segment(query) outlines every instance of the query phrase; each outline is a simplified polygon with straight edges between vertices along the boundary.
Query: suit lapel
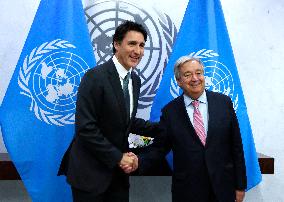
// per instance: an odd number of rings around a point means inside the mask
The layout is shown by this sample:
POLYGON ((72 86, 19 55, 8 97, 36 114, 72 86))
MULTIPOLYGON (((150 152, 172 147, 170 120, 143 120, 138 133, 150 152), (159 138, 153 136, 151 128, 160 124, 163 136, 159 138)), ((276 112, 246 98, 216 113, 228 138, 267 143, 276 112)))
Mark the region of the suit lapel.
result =
POLYGON ((178 115, 177 115, 182 123, 183 121, 186 131, 188 131, 188 135, 190 135, 198 142, 203 146, 201 141, 195 131, 194 126, 193 126, 187 113, 184 101, 184 99, 183 95, 182 95, 177 98, 177 103, 178 111, 177 109, 178 115))
POLYGON ((114 93, 117 99, 118 105, 120 109, 122 119, 126 122, 126 115, 127 117, 126 111, 124 98, 123 91, 121 85, 119 76, 117 71, 116 70, 115 66, 112 60, 111 59, 107 62, 108 72, 108 79, 109 79, 113 89, 113 93, 114 93))
POLYGON ((217 107, 215 107, 213 95, 210 91, 206 91, 207 102, 208 106, 208 128, 206 140, 206 145, 207 147, 209 143, 210 145, 210 139, 212 138, 211 135, 212 137, 211 131, 212 131, 211 127, 215 124, 214 121, 215 121, 217 116, 218 116, 218 111, 217 107), (212 118, 213 117, 215 118, 212 118))
POLYGON ((132 71, 131 77, 133 86, 133 110, 131 116, 132 119, 136 114, 138 105, 139 94, 140 90, 139 88, 140 88, 138 80, 137 75, 134 75, 136 74, 132 71))
POLYGON ((193 124, 192 124, 185 107, 184 98, 182 94, 178 99, 177 101, 178 103, 178 112, 181 113, 177 116, 180 117, 181 117, 182 121, 186 124, 183 124, 187 127, 186 129, 191 136, 203 147, 203 145, 200 139, 195 131, 193 124))

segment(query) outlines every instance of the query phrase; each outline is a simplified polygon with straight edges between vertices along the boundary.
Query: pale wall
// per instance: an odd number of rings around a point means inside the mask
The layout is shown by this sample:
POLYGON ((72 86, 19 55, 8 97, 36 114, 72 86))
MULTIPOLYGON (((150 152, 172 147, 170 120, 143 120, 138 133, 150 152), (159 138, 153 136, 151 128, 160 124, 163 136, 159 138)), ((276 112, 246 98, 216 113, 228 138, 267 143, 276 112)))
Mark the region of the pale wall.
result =
MULTIPOLYGON (((240 77, 246 101, 257 151, 275 158, 275 175, 263 175, 263 180, 261 184, 247 193, 246 201, 257 202, 261 201, 270 202, 279 202, 284 201, 284 197, 281 192, 284 186, 284 126, 283 111, 284 113, 284 97, 281 91, 284 87, 284 68, 281 68, 284 51, 284 25, 283 21, 284 17, 284 0, 221 0, 223 8, 240 77)), ((25 32, 26 23, 24 16, 17 16, 17 9, 27 9, 26 18, 31 18, 33 14, 32 10, 38 5, 34 1, 30 0, 30 5, 25 1, 8 1, 0 0, 2 5, 8 8, 14 8, 13 12, 9 12, 9 16, 4 16, 0 13, 0 50, 3 51, 8 45, 11 52, 0 52, 0 71, 2 66, 8 64, 7 60, 12 60, 16 63, 20 53, 15 51, 15 46, 22 46, 18 40, 14 42, 6 41, 4 35, 8 32, 16 35, 18 31, 25 32), (22 6, 16 6, 16 2, 22 6), (4 25, 3 21, 7 21, 4 25)), ((6 151, 2 142, 0 140, 0 152, 6 151)))
POLYGON ((282 61, 284 53, 284 25, 283 21, 284 17, 284 0, 237 0, 222 0, 223 9, 226 20, 235 57, 246 101, 257 151, 275 158, 275 175, 263 175, 263 181, 258 187, 250 191, 247 195, 247 201, 251 201, 280 202, 284 201, 283 189, 284 185, 284 124, 283 114, 284 110, 284 98, 282 91, 284 88, 284 69, 282 66, 282 61))

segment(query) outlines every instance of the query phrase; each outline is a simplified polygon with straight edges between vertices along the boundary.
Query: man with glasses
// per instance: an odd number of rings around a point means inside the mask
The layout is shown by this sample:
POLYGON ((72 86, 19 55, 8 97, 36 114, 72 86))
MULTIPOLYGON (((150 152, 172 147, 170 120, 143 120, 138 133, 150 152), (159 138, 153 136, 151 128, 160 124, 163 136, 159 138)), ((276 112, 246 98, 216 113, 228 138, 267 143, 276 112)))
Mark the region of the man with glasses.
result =
POLYGON ((172 200, 172 202, 182 202, 186 201, 195 202, 231 202, 235 201, 239 202, 243 201, 246 187, 246 172, 242 142, 237 118, 231 100, 228 96, 218 93, 205 90, 204 65, 200 59, 184 56, 178 59, 174 67, 174 73, 178 84, 183 90, 183 94, 166 105, 162 110, 162 114, 160 120, 161 134, 154 140, 154 144, 145 152, 139 156, 139 171, 142 173, 158 163, 157 159, 162 159, 172 148, 173 154, 172 200))

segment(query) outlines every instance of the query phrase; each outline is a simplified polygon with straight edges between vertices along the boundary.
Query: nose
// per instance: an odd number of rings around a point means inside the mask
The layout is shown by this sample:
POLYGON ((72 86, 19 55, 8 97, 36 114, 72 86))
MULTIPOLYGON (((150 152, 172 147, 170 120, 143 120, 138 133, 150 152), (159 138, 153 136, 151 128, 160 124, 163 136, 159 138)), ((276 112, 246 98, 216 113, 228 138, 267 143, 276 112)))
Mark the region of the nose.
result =
POLYGON ((139 54, 137 55, 142 54, 143 56, 143 48, 142 48, 138 45, 136 46, 135 46, 134 50, 135 54, 139 54))
POLYGON ((190 80, 194 81, 198 80, 198 78, 197 74, 193 73, 195 74, 192 74, 192 79, 190 80))

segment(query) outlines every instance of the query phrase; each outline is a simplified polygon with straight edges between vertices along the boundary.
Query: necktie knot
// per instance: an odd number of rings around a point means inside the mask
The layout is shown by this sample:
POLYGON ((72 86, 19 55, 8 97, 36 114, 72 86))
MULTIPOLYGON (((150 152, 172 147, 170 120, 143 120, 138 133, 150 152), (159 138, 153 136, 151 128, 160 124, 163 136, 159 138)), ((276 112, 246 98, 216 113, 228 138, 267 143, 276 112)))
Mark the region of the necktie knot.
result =
POLYGON ((128 85, 129 81, 130 74, 129 71, 125 77, 124 76, 123 82, 128 85))
POLYGON ((199 106, 199 101, 198 100, 194 100, 192 103, 193 106, 196 110, 199 106))

